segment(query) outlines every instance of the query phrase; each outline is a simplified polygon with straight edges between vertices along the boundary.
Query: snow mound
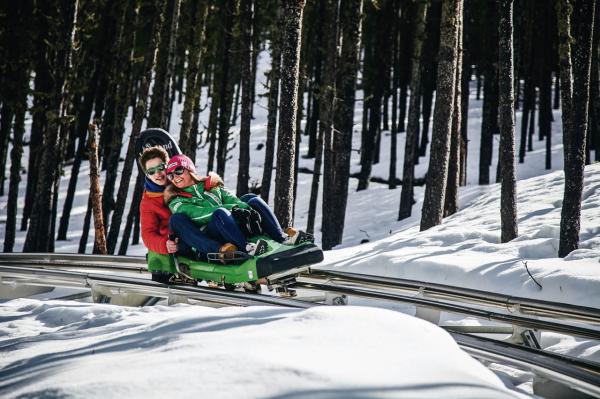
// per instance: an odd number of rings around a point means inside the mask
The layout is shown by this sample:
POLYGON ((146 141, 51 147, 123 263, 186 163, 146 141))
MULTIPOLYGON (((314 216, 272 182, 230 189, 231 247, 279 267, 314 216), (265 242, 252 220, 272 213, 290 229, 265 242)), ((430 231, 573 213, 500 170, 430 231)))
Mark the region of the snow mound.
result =
POLYGON ((496 398, 516 397, 517 392, 508 390, 497 376, 463 352, 445 331, 424 321, 390 310, 359 307, 319 307, 306 310, 271 307, 231 308, 216 309, 186 305, 133 308, 59 301, 42 302, 20 298, 0 305, 0 344, 2 348, 0 393, 1 397, 198 397, 261 397, 272 398, 293 397, 330 398, 387 397, 463 397, 496 398))

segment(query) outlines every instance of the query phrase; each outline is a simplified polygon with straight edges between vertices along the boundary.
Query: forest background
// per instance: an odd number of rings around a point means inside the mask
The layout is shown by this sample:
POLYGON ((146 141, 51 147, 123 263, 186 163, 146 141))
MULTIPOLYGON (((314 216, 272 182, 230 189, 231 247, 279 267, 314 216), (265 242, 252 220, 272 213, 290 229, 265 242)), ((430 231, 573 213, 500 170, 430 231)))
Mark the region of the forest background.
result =
POLYGON ((306 230, 320 229, 323 249, 341 244, 351 179, 358 179, 357 190, 367 190, 382 151, 389 151, 389 172, 384 182, 391 188, 401 187, 398 220, 411 216, 415 185, 425 185, 420 229, 430 228, 457 211, 459 186, 465 184, 469 146, 468 114, 470 93, 483 100, 477 183, 490 184, 490 168, 496 167, 497 181, 502 183, 501 218, 503 243, 518 236, 515 162, 524 162, 536 139, 546 143, 545 169, 552 168, 552 111, 561 108, 565 157, 565 193, 562 207, 559 256, 563 257, 578 247, 584 165, 600 159, 600 94, 598 10, 593 0, 522 1, 450 0, 437 1, 287 0, 143 0, 124 2, 110 0, 44 1, 27 0, 0 4, 0 195, 8 195, 4 251, 13 251, 16 230, 27 231, 24 252, 54 252, 55 240, 66 240, 82 162, 97 161, 89 149, 98 144, 98 164, 104 187, 91 193, 79 248, 84 253, 94 212, 95 252, 126 253, 129 242, 139 243, 139 203, 143 179, 139 174, 132 199, 127 200, 131 177, 136 174, 133 144, 142 127, 172 127, 174 104, 183 104, 178 133, 181 149, 195 160, 198 149, 207 147, 206 169, 224 175, 234 147, 239 152, 236 195, 252 191, 270 200, 282 225, 293 224, 298 173, 313 173, 306 230), (263 175, 259 183, 249 178, 251 128, 256 101, 257 61, 261 50, 269 52, 271 62, 266 89, 268 108, 263 175), (72 167, 68 188, 59 210, 59 185, 64 169, 72 167), (430 153, 427 177, 415 178, 415 165, 430 153), (22 171, 27 170, 26 195, 21 209, 18 195, 22 171), (314 226, 319 188, 322 192, 322 226, 314 226), (350 174, 351 152, 360 153, 360 173, 350 174), (498 163, 492 166, 493 137, 500 136, 498 163), (315 160, 312 170, 299 169, 300 156, 315 160), (391 133, 391 148, 381 148, 382 131, 391 133), (396 169, 398 151, 404 150, 402 171, 396 169), (362 107, 362 124, 355 125, 356 107, 362 107), (300 140, 308 141, 306 154, 299 154, 300 140), (520 126, 515 126, 515 110, 523 111, 520 126), (398 148, 397 135, 405 134, 405 148, 398 148), (24 145, 29 147, 28 162, 22 162, 24 145), (360 134, 360 148, 351 145, 355 136, 360 134), (208 113, 207 124, 201 123, 201 113, 208 113), (124 160, 119 157, 123 146, 128 146, 124 160))

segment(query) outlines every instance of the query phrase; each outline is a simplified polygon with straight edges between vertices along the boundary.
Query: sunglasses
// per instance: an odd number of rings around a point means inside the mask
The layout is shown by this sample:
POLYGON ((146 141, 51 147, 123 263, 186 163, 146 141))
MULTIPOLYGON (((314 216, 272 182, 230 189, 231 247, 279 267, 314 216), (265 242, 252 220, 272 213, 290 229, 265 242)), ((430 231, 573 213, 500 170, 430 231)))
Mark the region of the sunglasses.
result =
POLYGON ((149 168, 146 170, 146 174, 149 176, 151 176, 160 171, 164 171, 166 167, 166 163, 162 163, 154 167, 149 168))
POLYGON ((184 167, 180 166, 178 166, 174 171, 167 174, 167 178, 172 181, 175 177, 175 175, 179 175, 178 176, 182 175, 185 171, 186 170, 184 167))

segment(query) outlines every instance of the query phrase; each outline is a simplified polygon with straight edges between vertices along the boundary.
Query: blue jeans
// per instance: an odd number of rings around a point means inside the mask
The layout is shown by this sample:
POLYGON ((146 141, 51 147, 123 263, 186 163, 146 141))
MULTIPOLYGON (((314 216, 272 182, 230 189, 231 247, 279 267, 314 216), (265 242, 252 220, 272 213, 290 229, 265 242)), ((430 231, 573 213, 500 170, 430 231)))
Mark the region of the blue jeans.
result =
POLYGON ((174 214, 170 217, 169 224, 169 229, 176 234, 179 239, 178 246, 178 254, 188 256, 192 254, 203 255, 210 253, 218 252, 222 244, 211 238, 206 233, 202 231, 184 214, 174 214))
POLYGON ((209 223, 204 231, 212 238, 219 240, 224 243, 228 242, 234 244, 240 251, 245 251, 247 240, 237 224, 230 211, 224 208, 219 208, 212 213, 209 223))
POLYGON ((272 239, 280 243, 284 241, 286 237, 274 213, 265 201, 254 193, 249 193, 242 196, 240 199, 249 205, 260 214, 262 220, 261 224, 264 232, 272 239))

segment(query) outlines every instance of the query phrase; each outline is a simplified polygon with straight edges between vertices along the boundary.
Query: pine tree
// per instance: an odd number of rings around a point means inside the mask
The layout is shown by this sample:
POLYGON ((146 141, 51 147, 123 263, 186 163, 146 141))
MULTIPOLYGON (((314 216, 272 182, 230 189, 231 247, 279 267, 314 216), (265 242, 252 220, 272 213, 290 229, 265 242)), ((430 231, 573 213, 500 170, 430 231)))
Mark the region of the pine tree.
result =
POLYGON ((446 185, 447 181, 450 144, 450 137, 452 126, 452 116, 454 101, 456 73, 458 54, 458 35, 460 27, 463 4, 462 0, 444 0, 442 7, 442 15, 438 69, 437 90, 434 114, 430 164, 429 166, 421 219, 421 231, 440 224, 442 220, 446 185))
POLYGON ((410 86, 411 94, 409 106, 406 134, 402 188, 398 221, 411 216, 413 198, 414 170, 414 163, 416 155, 419 133, 420 101, 421 96, 420 93, 422 85, 421 78, 421 69, 422 49, 426 34, 425 30, 427 13, 428 6, 428 2, 418 2, 415 9, 416 25, 413 48, 411 80, 410 86))
POLYGON ((186 72, 186 79, 185 100, 182 114, 182 118, 179 142, 179 146, 183 153, 195 156, 197 141, 192 139, 191 135, 193 124, 192 120, 196 108, 200 100, 200 69, 204 45, 208 7, 208 1, 194 1, 191 6, 195 12, 193 16, 191 27, 192 38, 190 44, 186 72))
POLYGON ((237 188, 236 192, 238 196, 248 193, 250 157, 250 129, 252 114, 252 96, 254 84, 254 75, 252 69, 253 65, 253 30, 252 25, 254 10, 254 0, 241 1, 241 9, 240 28, 242 32, 241 45, 241 82, 242 90, 240 135, 239 148, 240 153, 237 181, 237 188))
POLYGON ((147 53, 144 58, 144 63, 142 79, 140 84, 138 100, 136 105, 135 116, 129 141, 120 181, 115 208, 112 216, 107 239, 107 247, 108 253, 113 254, 115 249, 120 230, 122 217, 124 212, 125 203, 129 187, 132 170, 136 155, 134 146, 135 142, 141 131, 142 124, 146 111, 146 107, 153 67, 155 64, 155 51, 158 43, 163 20, 161 10, 164 8, 161 6, 162 0, 156 0, 156 13, 152 29, 151 40, 147 53))
POLYGON ((500 147, 501 177, 501 241, 506 242, 510 241, 518 236, 517 215, 515 149, 514 94, 513 35, 513 0, 505 0, 499 4, 499 76, 500 100, 500 147))
POLYGON ((458 191, 460 175, 460 161, 461 155, 460 130, 462 117, 461 114, 461 78, 463 51, 463 16, 459 14, 459 23, 457 50, 457 64, 454 87, 454 97, 451 134, 450 143, 450 151, 447 182, 444 203, 444 218, 453 214, 458 210, 458 191))
POLYGON ((569 25, 571 9, 570 4, 557 0, 556 7, 558 16, 560 72, 561 93, 563 108, 563 123, 565 159, 565 187, 561 218, 559 257, 564 257, 574 250, 578 248, 581 213, 581 205, 584 176, 586 136, 588 117, 589 90, 592 42, 592 30, 594 15, 595 1, 574 0, 572 10, 572 29, 569 25), (571 52, 570 43, 570 35, 572 31, 574 39, 571 52))
MULTIPOLYGON (((34 3, 28 0, 12 4, 6 11, 8 24, 3 56, 10 60, 2 72, 5 78, 4 89, 1 95, 2 108, 10 107, 14 114, 12 149, 10 155, 11 162, 6 219, 6 228, 3 252, 12 252, 15 241, 18 194, 21 177, 21 162, 23 151, 23 137, 25 130, 25 115, 27 108, 27 98, 29 91, 29 81, 32 62, 31 53, 33 45, 30 28, 28 21, 32 19, 34 3)), ((1 123, 6 124, 11 125, 8 121, 3 119, 1 123)))
POLYGON ((233 25, 238 6, 238 0, 227 0, 223 6, 222 12, 223 30, 221 38, 220 53, 220 57, 221 65, 218 69, 218 103, 219 107, 218 116, 218 145, 216 154, 217 166, 216 170, 219 175, 224 176, 227 158, 230 132, 230 121, 232 109, 233 92, 235 81, 233 75, 234 69, 233 65, 234 59, 232 52, 233 46, 233 25))
MULTIPOLYGON (((341 50, 337 70, 337 79, 336 86, 337 90, 336 111, 334 117, 334 124, 337 130, 333 136, 333 152, 334 156, 333 167, 334 171, 331 186, 330 209, 323 208, 322 233, 323 248, 328 249, 340 244, 343 236, 347 204, 354 123, 354 111, 361 39, 363 0, 354 0, 352 1, 344 1, 340 9, 341 31, 341 50)), ((324 186, 324 190, 330 191, 330 189, 324 186)))
POLYGON ((48 8, 46 15, 48 19, 48 40, 46 44, 46 58, 49 62, 53 79, 48 101, 47 118, 43 136, 44 148, 39 165, 41 170, 36 183, 36 194, 32 208, 31 221, 23 248, 24 252, 51 252, 54 248, 54 221, 52 217, 55 213, 58 184, 60 180, 61 145, 65 140, 67 131, 66 126, 68 119, 66 113, 69 108, 69 99, 73 74, 70 69, 71 65, 71 38, 74 22, 77 18, 75 10, 78 3, 57 1, 57 3, 47 4, 48 8), (71 71, 70 77, 66 76, 71 71))
POLYGON ((271 29, 270 39, 271 47, 271 68, 268 78, 269 82, 267 128, 267 134, 265 146, 265 157, 261 187, 261 197, 265 202, 269 201, 271 182, 274 160, 275 140, 277 124, 279 93, 280 77, 281 53, 281 44, 280 34, 283 28, 283 18, 281 10, 278 5, 276 16, 276 24, 271 29))
POLYGON ((148 126, 168 129, 167 123, 171 101, 170 96, 170 86, 175 66, 175 42, 177 35, 180 11, 180 0, 167 0, 165 11, 165 21, 162 25, 159 42, 157 45, 156 66, 155 76, 148 119, 148 126))
POLYGON ((305 4, 304 0, 281 0, 282 12, 283 17, 281 78, 281 97, 279 119, 278 140, 277 165, 275 187, 275 202, 274 211, 281 225, 285 227, 293 225, 293 204, 294 170, 296 151, 296 126, 300 46, 303 8, 305 4))
MULTIPOLYGON (((320 52, 319 57, 323 59, 324 64, 321 78, 320 76, 318 110, 319 120, 317 136, 314 152, 314 165, 309 202, 307 230, 310 234, 314 232, 318 195, 320 183, 324 149, 327 153, 327 164, 324 169, 331 171, 333 150, 332 145, 332 132, 334 128, 334 123, 336 88, 335 76, 338 59, 338 14, 339 2, 335 0, 321 2, 320 16, 323 22, 320 52)), ((322 205, 323 209, 328 211, 322 213, 323 224, 331 207, 330 201, 331 197, 323 189, 322 205)), ((325 242, 328 236, 324 234, 325 242)), ((327 183, 331 184, 331 177, 327 183)))

